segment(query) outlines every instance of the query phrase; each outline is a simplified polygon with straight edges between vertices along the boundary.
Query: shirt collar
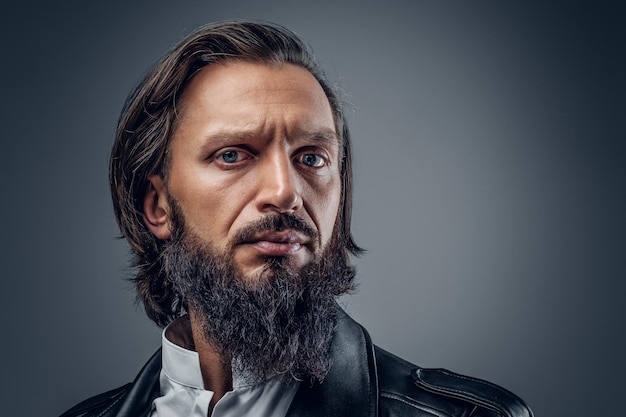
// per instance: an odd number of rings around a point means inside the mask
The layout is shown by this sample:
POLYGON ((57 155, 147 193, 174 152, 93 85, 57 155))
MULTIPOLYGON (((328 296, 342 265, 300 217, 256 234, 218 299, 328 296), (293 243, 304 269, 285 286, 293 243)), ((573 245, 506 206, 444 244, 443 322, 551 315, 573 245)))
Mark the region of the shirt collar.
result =
POLYGON ((202 389, 204 388, 198 353, 194 351, 182 347, 169 340, 167 336, 168 332, 175 329, 174 321, 164 329, 162 333, 162 372, 171 380, 188 387, 202 389))

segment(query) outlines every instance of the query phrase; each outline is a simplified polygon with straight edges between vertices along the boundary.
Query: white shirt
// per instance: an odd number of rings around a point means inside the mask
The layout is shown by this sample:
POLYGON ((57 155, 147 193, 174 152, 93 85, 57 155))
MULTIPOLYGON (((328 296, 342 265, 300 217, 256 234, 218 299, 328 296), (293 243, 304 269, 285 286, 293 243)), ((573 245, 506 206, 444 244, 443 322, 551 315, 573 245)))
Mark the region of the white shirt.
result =
MULTIPOLYGON (((185 349, 168 340, 166 336, 167 327, 162 334, 162 369, 160 375, 161 396, 153 400, 151 417, 207 417, 209 405, 214 393, 204 388, 197 352, 185 349)), ((226 393, 216 404, 212 413, 212 417, 234 417, 253 416, 284 417, 298 388, 299 382, 293 381, 288 383, 279 379, 271 379, 260 383, 252 384, 233 375, 233 390, 226 393)))

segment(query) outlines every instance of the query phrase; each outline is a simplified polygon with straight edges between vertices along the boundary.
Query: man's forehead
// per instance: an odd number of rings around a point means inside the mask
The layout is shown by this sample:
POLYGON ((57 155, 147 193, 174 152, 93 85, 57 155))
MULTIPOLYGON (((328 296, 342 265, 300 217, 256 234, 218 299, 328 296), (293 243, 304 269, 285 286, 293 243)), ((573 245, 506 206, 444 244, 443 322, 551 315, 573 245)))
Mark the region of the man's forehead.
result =
POLYGON ((205 135, 215 139, 240 137, 246 139, 260 134, 262 130, 272 128, 267 125, 267 117, 273 117, 277 114, 296 118, 291 136, 319 141, 340 143, 340 135, 337 129, 334 111, 326 94, 319 82, 308 69, 291 63, 273 65, 229 60, 207 66, 200 70, 186 86, 178 103, 177 112, 177 125, 185 124, 192 122, 204 124, 206 129, 205 135))

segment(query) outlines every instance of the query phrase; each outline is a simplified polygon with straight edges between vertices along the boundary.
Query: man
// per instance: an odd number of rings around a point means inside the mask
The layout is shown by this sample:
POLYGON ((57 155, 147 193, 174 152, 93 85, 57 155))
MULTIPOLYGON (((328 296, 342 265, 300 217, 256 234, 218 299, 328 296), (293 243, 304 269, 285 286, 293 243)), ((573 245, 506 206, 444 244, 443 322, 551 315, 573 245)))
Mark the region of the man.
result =
POLYGON ((335 300, 351 288, 355 273, 348 257, 361 253, 350 232, 352 180, 350 137, 339 98, 300 39, 283 27, 255 22, 227 22, 202 27, 167 54, 129 97, 121 116, 111 158, 110 179, 117 221, 134 254, 137 291, 150 318, 164 328, 162 346, 132 383, 85 401, 63 416, 358 416, 530 416, 532 412, 513 394, 492 384, 441 370, 422 369, 373 346, 367 333, 338 307, 335 300))

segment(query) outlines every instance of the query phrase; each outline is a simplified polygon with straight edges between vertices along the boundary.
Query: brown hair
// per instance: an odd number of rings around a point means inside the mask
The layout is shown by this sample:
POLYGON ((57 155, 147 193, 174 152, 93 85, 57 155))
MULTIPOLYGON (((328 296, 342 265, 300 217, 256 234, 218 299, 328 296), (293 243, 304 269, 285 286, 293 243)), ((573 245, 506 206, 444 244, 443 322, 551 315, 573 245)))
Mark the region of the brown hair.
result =
POLYGON ((239 21, 210 24, 195 31, 165 55, 144 78, 129 96, 121 114, 111 155, 109 176, 115 215, 123 236, 129 241, 134 256, 133 266, 137 268, 136 282, 139 299, 143 302, 148 316, 159 325, 164 326, 182 312, 179 297, 164 276, 160 259, 163 243, 148 230, 143 219, 143 204, 149 176, 157 174, 167 177, 168 163, 167 152, 177 119, 177 105, 186 86, 195 74, 204 67, 223 60, 236 60, 274 65, 285 63, 296 64, 308 70, 317 80, 325 92, 334 115, 335 127, 342 140, 342 200, 337 220, 336 229, 344 243, 344 257, 361 254, 363 250, 357 246, 350 231, 352 191, 352 168, 350 136, 339 97, 317 64, 310 48, 292 32, 275 24, 239 21))

